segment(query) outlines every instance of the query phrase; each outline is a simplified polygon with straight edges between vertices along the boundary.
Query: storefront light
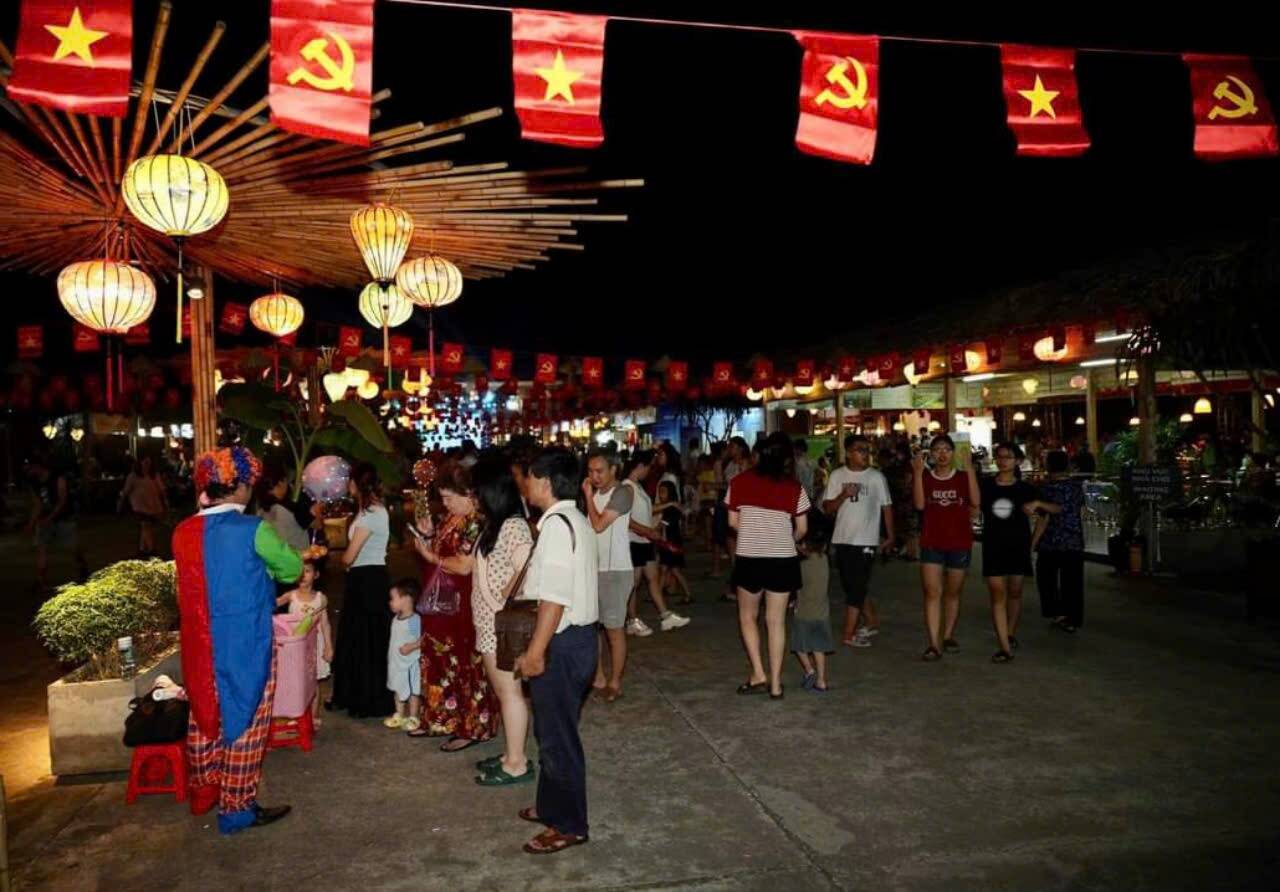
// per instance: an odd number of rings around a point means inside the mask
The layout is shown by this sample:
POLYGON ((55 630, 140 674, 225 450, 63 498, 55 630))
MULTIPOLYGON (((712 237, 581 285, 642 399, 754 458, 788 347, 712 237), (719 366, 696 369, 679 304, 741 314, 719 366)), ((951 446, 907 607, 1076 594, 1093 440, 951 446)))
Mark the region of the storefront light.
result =
POLYGON ((1194 422, 1194 416, 1190 413, 1183 412, 1179 418, 1179 422, 1183 424, 1188 424, 1194 422))
POLYGON ((1138 416, 1134 416, 1129 419, 1129 425, 1135 427, 1139 426, 1141 424, 1141 420, 1138 416))
POLYGON ((149 436, 148 432, 146 428, 140 426, 137 430, 137 436, 141 438, 145 438, 149 436))
POLYGON ((1033 428, 1037 428, 1041 427, 1041 420, 1037 418, 1030 423, 1033 428))
POLYGON ((1078 426, 1085 426, 1086 422, 1085 418, 1081 416, 1077 416, 1074 423, 1078 426))
POLYGON ((193 424, 189 423, 182 423, 180 430, 181 438, 189 440, 194 439, 194 431, 193 424))
POLYGON ((1013 420, 1016 422, 1025 422, 1027 418, 1026 414, 1021 411, 1016 411, 1013 415, 1013 420))
POLYGON ((793 408, 789 408, 785 410, 785 412, 788 418, 795 418, 797 409, 793 408))
POLYGON ((157 425, 152 427, 150 430, 150 436, 153 438, 164 438, 165 434, 163 427, 157 425))

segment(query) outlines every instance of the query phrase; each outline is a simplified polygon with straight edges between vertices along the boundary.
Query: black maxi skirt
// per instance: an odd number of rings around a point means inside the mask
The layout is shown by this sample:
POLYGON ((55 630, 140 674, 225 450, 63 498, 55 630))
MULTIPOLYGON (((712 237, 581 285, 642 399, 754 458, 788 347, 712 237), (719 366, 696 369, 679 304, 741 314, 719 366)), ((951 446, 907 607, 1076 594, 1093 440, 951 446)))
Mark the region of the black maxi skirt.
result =
POLYGON ((332 701, 335 708, 347 710, 352 717, 387 716, 394 711, 393 696, 387 687, 387 655, 390 637, 391 612, 388 605, 390 578, 386 565, 353 567, 348 572, 332 667, 334 676, 332 701))

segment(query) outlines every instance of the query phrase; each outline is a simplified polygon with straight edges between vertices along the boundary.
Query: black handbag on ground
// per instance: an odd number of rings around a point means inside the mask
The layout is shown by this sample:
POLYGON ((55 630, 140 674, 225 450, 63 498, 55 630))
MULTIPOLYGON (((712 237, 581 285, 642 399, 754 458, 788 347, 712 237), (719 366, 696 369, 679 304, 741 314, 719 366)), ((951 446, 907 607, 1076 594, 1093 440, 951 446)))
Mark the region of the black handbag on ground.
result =
MULTIPOLYGON (((495 657, 497 667, 504 671, 514 671, 516 658, 526 650, 532 638, 536 622, 539 602, 535 599, 512 600, 520 591, 537 547, 536 538, 534 546, 520 571, 508 587, 505 606, 495 613, 495 630, 497 642, 495 657)), ((572 549, 576 551, 576 540, 571 521, 562 515, 557 515, 564 521, 569 529, 572 549)))
POLYGON ((156 701, 153 697, 154 690, 143 697, 133 698, 129 704, 130 711, 125 720, 124 746, 132 747, 143 745, 173 743, 183 739, 187 734, 189 719, 189 704, 187 700, 176 698, 156 701))

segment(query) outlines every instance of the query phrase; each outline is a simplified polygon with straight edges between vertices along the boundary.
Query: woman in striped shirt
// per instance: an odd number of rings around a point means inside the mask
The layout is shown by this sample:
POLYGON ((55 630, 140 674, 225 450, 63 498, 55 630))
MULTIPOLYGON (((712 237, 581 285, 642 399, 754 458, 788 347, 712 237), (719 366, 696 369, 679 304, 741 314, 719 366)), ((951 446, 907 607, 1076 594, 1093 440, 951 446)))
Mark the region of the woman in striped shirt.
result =
POLYGON ((792 443, 784 433, 774 433, 765 440, 757 467, 734 476, 725 498, 730 525, 737 533, 733 581, 736 588, 740 629, 753 674, 738 690, 739 694, 763 693, 767 686, 771 699, 782 699, 783 691, 780 677, 786 646, 785 613, 790 594, 802 587, 796 542, 805 536, 810 501, 794 475, 792 443), (770 670, 767 678, 761 660, 758 620, 762 592, 765 600, 770 670))

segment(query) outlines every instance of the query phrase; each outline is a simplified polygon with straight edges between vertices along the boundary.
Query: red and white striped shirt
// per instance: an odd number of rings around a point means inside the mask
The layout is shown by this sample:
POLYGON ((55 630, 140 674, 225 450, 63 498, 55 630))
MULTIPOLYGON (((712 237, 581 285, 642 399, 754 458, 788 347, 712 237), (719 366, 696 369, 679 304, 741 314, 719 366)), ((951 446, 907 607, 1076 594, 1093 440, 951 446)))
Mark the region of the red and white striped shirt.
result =
POLYGON ((793 517, 806 515, 811 506, 808 497, 800 483, 795 478, 773 479, 752 470, 734 476, 724 501, 729 510, 739 515, 736 555, 746 557, 770 557, 789 558, 797 555, 794 537, 793 517))

